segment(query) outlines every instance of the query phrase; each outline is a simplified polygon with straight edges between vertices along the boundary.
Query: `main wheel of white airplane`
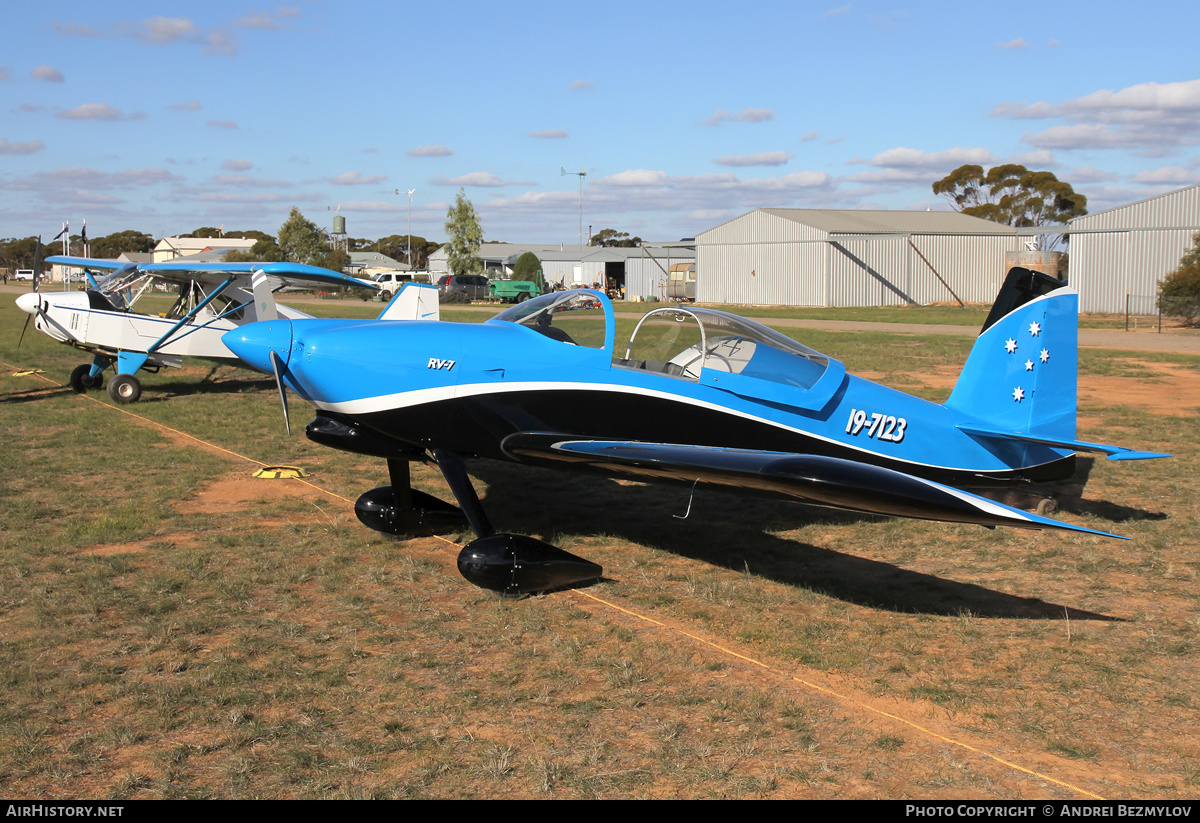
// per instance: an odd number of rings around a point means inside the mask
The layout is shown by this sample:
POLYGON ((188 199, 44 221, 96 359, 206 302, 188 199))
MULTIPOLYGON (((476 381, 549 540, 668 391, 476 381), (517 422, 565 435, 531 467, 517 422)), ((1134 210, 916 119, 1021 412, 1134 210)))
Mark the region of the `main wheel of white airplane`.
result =
POLYGON ((125 404, 136 402, 141 396, 141 384, 135 376, 127 374, 119 374, 109 383, 108 394, 114 402, 125 404))
POLYGON ((89 390, 102 388, 104 382, 103 373, 99 373, 95 377, 91 377, 90 373, 91 369, 91 364, 82 364, 74 369, 71 374, 69 383, 72 390, 78 393, 84 393, 89 390))
POLYGON ((382 301, 386 302, 390 301, 392 297, 392 293, 388 290, 385 289, 380 292, 380 296, 382 301))

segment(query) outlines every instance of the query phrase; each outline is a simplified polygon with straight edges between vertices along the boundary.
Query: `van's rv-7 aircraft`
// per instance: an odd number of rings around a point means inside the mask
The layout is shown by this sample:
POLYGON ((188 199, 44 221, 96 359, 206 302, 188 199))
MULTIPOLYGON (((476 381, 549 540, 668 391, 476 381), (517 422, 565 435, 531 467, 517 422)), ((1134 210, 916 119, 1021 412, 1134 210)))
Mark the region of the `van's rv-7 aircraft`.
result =
MULTIPOLYGON (((375 530, 400 536, 432 532, 464 516, 477 536, 458 556, 459 571, 474 584, 512 595, 576 585, 601 578, 601 567, 527 535, 495 534, 466 473, 463 457, 481 457, 624 477, 702 483, 865 513, 953 522, 1114 535, 1012 508, 965 490, 1071 478, 1076 451, 1100 452, 1117 461, 1168 456, 1076 439, 1077 293, 1052 277, 1016 268, 1009 274, 947 402, 933 403, 849 374, 843 364, 753 321, 706 308, 660 307, 643 316, 627 345, 616 343, 613 305, 598 291, 553 292, 511 307, 483 324, 421 321, 411 311, 400 321, 278 320, 245 325, 225 335, 225 343, 249 365, 275 375, 287 416, 287 388, 317 408, 306 435, 318 444, 387 459, 392 484, 364 493, 355 505, 359 520, 375 530), (410 488, 408 462, 432 461, 441 469, 462 510, 410 488)), ((407 284, 396 299, 429 286, 407 284)))
POLYGON ((139 264, 80 257, 50 256, 45 262, 81 268, 87 283, 84 291, 50 292, 36 289, 17 298, 17 305, 32 317, 36 329, 59 341, 91 354, 93 360, 74 369, 69 385, 79 393, 103 387, 103 371, 112 367, 116 373, 109 383, 108 394, 115 402, 130 403, 140 399, 141 385, 135 373, 180 365, 184 356, 238 363, 238 358, 220 340, 225 333, 241 325, 266 318, 259 313, 263 305, 271 304, 271 317, 310 318, 305 313, 274 303, 272 292, 291 286, 356 286, 377 292, 379 286, 320 267, 291 263, 227 263, 171 262, 139 264), (178 299, 165 315, 138 313, 136 303, 156 283, 170 284, 178 299), (98 282, 94 272, 106 272, 98 282))

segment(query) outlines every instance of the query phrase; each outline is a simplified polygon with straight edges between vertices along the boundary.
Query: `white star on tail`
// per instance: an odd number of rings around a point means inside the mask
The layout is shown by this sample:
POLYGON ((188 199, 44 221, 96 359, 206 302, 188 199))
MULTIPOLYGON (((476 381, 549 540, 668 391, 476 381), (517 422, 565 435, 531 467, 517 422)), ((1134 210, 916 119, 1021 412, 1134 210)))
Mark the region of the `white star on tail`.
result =
POLYGON ((1042 363, 1046 363, 1049 358, 1049 353, 1047 349, 1042 349, 1039 356, 1042 363))
POLYGON ((1014 353, 1017 349, 1017 344, 1014 339, 1010 338, 1005 342, 1005 348, 1008 353, 1014 353))
POLYGON ((1025 364, 1026 371, 1032 371, 1034 367, 1033 361, 1027 360, 1025 364))
POLYGON ((1038 323, 1034 322, 1029 325, 1030 334, 1035 337, 1038 336, 1041 330, 1041 327, 1038 323))
POLYGON ((1025 394, 1021 386, 1014 389, 1012 394, 1014 401, 1019 402, 1023 400, 1025 394))

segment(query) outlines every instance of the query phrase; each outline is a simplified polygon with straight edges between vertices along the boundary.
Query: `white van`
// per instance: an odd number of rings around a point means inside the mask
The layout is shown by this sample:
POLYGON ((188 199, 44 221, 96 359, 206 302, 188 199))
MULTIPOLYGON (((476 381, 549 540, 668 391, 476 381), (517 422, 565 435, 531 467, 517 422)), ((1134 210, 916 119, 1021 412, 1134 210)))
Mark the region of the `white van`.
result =
POLYGON ((32 282, 34 273, 34 269, 20 269, 15 272, 15 279, 18 281, 28 281, 32 282))

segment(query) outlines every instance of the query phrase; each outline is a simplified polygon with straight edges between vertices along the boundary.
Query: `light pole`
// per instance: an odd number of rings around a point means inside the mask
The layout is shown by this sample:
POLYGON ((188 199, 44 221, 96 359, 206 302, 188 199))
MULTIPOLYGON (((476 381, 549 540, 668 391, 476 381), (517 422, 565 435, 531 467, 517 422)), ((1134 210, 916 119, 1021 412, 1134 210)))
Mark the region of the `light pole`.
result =
MULTIPOLYGON (((415 189, 407 190, 408 200, 408 222, 407 245, 407 264, 410 270, 413 270, 411 251, 411 219, 412 197, 416 190, 415 189)), ((399 195, 399 189, 395 189, 396 195, 399 195)))
POLYGON ((565 168, 560 167, 561 176, 565 176, 569 174, 579 176, 579 201, 580 205, 579 218, 579 237, 581 252, 584 245, 583 238, 584 238, 582 226, 583 224, 583 211, 582 188, 583 178, 587 176, 586 170, 579 172, 566 172, 565 168))

